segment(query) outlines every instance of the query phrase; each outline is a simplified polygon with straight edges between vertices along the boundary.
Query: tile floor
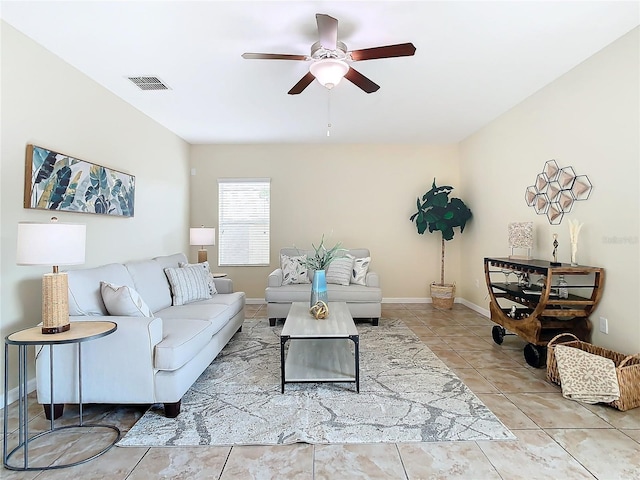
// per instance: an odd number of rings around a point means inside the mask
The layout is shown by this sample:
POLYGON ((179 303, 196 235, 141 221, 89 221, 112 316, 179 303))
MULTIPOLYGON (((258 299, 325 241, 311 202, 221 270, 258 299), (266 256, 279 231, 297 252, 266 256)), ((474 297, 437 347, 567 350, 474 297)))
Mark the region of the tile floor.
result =
MULTIPOLYGON (((640 407, 624 413, 602 405, 588 406, 563 399, 559 388, 545 381, 545 370, 528 367, 521 352, 525 342, 514 336, 507 336, 501 346, 494 344, 491 337, 491 321, 458 303, 449 311, 437 310, 429 304, 383 304, 383 318, 401 318, 518 437, 515 441, 342 445, 309 445, 222 447, 113 448, 101 457, 76 467, 45 472, 14 472, 0 469, 2 479, 65 479, 75 477, 85 479, 239 479, 479 479, 640 479, 640 407)), ((88 436, 71 429, 57 436, 55 446, 42 442, 30 447, 30 460, 35 463, 69 463, 109 441, 109 434, 95 431, 88 436)), ((85 422, 115 423, 125 433, 143 413, 144 407, 91 405, 85 408, 85 422)), ((30 430, 46 429, 48 425, 32 394, 30 430)), ((13 404, 10 408, 9 429, 12 433, 7 445, 16 445, 17 410, 13 404)), ((246 309, 246 318, 265 318, 265 306, 249 305, 246 309)), ((62 421, 73 422, 74 408, 67 406, 62 421)))

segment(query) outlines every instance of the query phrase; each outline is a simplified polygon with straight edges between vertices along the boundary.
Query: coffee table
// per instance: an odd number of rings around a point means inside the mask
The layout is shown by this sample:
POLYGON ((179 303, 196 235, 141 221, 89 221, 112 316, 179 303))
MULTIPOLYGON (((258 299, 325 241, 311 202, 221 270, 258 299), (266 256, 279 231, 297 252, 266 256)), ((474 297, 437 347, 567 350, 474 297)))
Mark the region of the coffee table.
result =
POLYGON ((346 302, 329 302, 329 316, 325 319, 317 320, 309 312, 309 303, 293 302, 280 336, 281 370, 281 390, 284 394, 285 383, 346 382, 355 384, 356 390, 359 394, 359 335, 347 306, 346 302), (285 356, 285 344, 290 343, 285 356), (354 347, 352 352, 351 341, 354 347))

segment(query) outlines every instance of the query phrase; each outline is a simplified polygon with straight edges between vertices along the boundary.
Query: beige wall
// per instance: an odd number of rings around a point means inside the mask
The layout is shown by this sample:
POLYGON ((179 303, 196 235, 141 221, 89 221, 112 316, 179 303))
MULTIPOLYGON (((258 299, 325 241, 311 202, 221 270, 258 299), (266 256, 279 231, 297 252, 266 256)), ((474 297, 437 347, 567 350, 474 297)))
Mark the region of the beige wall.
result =
MULTIPOLYGON (((28 267, 15 265, 17 223, 21 221, 47 221, 52 215, 47 211, 24 209, 22 205, 25 155, 26 144, 32 143, 135 175, 136 179, 136 204, 135 217, 131 219, 57 212, 61 222, 82 223, 87 225, 86 267, 177 252, 186 250, 188 242, 188 145, 180 139, 8 25, 4 21, 1 25, 1 188, 0 256, 1 300, 0 313, 2 338, 13 331, 35 325, 40 321, 41 275, 50 270, 44 267, 28 267)), ((8 385, 15 386, 15 369, 8 385)))
POLYGON ((565 262, 570 260, 568 219, 577 219, 584 224, 579 241, 578 262, 586 265, 603 266, 606 270, 606 284, 602 301, 594 317, 593 343, 627 353, 640 352, 640 328, 639 189, 640 185, 639 60, 639 30, 635 29, 476 133, 460 144, 462 186, 475 213, 475 219, 463 241, 462 265, 467 274, 462 278, 460 295, 487 309, 486 292, 483 283, 482 260, 484 256, 500 256, 508 253, 506 232, 508 223, 514 221, 533 221, 535 225, 535 241, 534 256, 551 260, 553 232, 559 235, 559 260, 565 262), (538 216, 524 201, 524 193, 548 159, 555 159, 560 166, 573 166, 577 174, 587 174, 594 187, 590 199, 576 204, 559 226, 551 226, 545 216, 538 216), (609 335, 598 333, 598 316, 608 317, 609 335), (475 279, 480 279, 480 289, 475 286, 475 279))
MULTIPOLYGON (((191 166, 196 169, 196 175, 191 177, 191 225, 217 226, 217 179, 225 177, 271 177, 271 267, 223 268, 233 277, 235 289, 246 291, 249 298, 263 298, 267 275, 279 264, 278 252, 281 247, 294 245, 301 248, 309 248, 312 242, 317 245, 324 232, 329 247, 339 241, 346 247, 366 247, 372 251, 372 269, 380 274, 384 298, 390 299, 402 297, 421 299, 428 297, 428 283, 439 279, 440 235, 418 235, 409 218, 415 209, 416 197, 425 193, 430 187, 435 176, 439 184, 459 185, 457 146, 401 145, 245 145, 191 146, 191 166)), ((459 237, 447 244, 447 279, 459 281, 459 237)), ((216 247, 211 247, 208 254, 213 266, 217 265, 216 247)), ((195 257, 195 247, 190 256, 195 257)))

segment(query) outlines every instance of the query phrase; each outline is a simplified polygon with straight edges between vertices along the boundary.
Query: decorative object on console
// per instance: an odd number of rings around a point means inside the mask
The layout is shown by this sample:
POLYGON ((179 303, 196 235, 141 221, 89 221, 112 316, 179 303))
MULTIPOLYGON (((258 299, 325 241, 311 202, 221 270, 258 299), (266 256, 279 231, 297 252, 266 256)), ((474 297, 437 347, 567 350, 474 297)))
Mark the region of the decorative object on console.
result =
POLYGON ((25 166, 24 208, 28 208, 111 215, 129 217, 134 217, 135 189, 135 176, 81 160, 33 145, 28 145, 25 166))
POLYGON ((310 309, 310 313, 317 319, 326 319, 329 314, 329 309, 327 304, 323 301, 319 300, 318 302, 313 305, 310 309))
POLYGON ((549 263, 553 266, 559 266, 562 264, 561 263, 557 261, 557 249, 559 245, 558 240, 557 241, 558 236, 557 234, 553 234, 553 250, 552 255, 554 260, 549 263))
POLYGON ((560 168, 555 160, 549 160, 545 164, 542 172, 537 175, 534 185, 528 186, 525 192, 525 200, 528 206, 533 207, 538 215, 546 215, 551 225, 560 225, 564 215, 572 210, 575 201, 587 200, 593 187, 586 175, 577 175, 571 166, 560 168))
POLYGON ((578 240, 580 231, 583 226, 577 219, 573 220, 569 220, 569 228, 571 248, 571 266, 578 266, 577 260, 578 240))
POLYGON ((51 334, 63 332, 70 329, 68 296, 68 280, 67 273, 58 271, 59 265, 75 265, 85 263, 85 253, 86 225, 76 224, 58 223, 56 217, 52 217, 51 223, 36 223, 22 222, 18 224, 17 241, 17 255, 16 264, 21 265, 48 265, 53 266, 53 272, 43 275, 42 292, 42 333, 51 334))
POLYGON ((441 272, 439 284, 431 283, 431 297, 435 307, 452 309, 455 295, 455 284, 445 284, 445 242, 454 239, 454 227, 459 227, 462 234, 467 221, 472 217, 472 212, 460 198, 449 198, 449 194, 454 188, 450 186, 443 186, 437 187, 434 178, 432 188, 423 195, 421 200, 419 196, 417 200, 417 212, 410 217, 410 221, 415 222, 418 233, 422 235, 427 229, 431 233, 437 231, 441 232, 441 272))
POLYGON ((531 259, 531 254, 533 246, 533 222, 513 222, 508 224, 508 238, 510 250, 509 258, 518 258, 531 259), (514 248, 523 249, 527 250, 526 256, 520 256, 514 255, 514 248))
POLYGON ((201 224, 201 227, 194 228, 190 228, 190 246, 198 245, 201 247, 198 251, 198 264, 207 261, 208 251, 203 247, 211 245, 215 245, 215 228, 208 228, 201 224))

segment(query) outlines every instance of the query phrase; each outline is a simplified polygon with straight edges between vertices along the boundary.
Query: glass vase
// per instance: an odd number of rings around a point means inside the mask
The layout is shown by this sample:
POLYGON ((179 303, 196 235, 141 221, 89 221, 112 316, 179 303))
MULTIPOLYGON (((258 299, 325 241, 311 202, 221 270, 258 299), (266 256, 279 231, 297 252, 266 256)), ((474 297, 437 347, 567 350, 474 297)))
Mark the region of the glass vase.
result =
POLYGON ((315 270, 311 287, 310 307, 314 306, 318 301, 322 301, 328 303, 327 287, 325 270, 315 270))

